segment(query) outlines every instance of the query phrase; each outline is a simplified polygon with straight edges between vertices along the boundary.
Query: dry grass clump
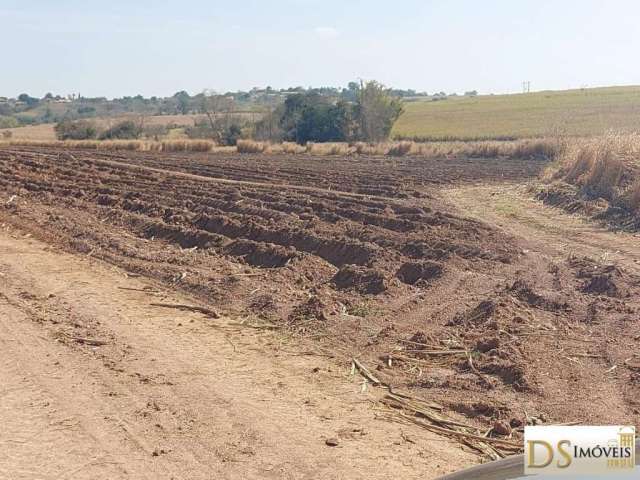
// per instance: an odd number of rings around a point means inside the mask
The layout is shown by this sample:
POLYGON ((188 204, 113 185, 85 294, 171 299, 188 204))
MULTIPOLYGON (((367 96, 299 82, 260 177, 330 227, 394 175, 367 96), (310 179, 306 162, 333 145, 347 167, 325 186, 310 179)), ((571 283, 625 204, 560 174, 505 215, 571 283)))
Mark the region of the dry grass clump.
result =
POLYGON ((236 147, 238 153, 251 153, 255 154, 260 153, 268 153, 270 150, 270 144, 266 142, 261 142, 250 140, 238 140, 236 147))
POLYGON ((629 206, 632 211, 640 213, 640 178, 629 188, 629 206))
POLYGON ((634 173, 637 169, 640 156, 640 135, 610 133, 601 137, 585 140, 574 141, 561 152, 553 169, 551 177, 556 178, 581 187, 586 194, 612 200, 626 196, 633 197, 632 185, 634 173))
POLYGON ((7 142, 0 141, 0 145, 16 145, 46 147, 61 147, 75 149, 91 150, 130 151, 155 151, 178 152, 208 152, 222 150, 229 151, 228 147, 217 147, 214 142, 206 140, 181 140, 159 141, 131 140, 78 140, 56 141, 29 141, 18 140, 7 142))
POLYGON ((609 133, 601 137, 586 139, 575 139, 567 145, 554 163, 548 168, 545 176, 548 182, 559 180, 579 187, 577 193, 584 200, 605 199, 609 206, 603 218, 611 218, 616 225, 635 230, 640 229, 640 134, 629 134, 609 133))
POLYGON ((169 140, 161 142, 161 150, 167 152, 209 152, 213 150, 216 145, 214 142, 205 140, 169 140))
POLYGON ((551 138, 531 140, 524 140, 512 142, 512 151, 509 156, 513 158, 541 158, 554 159, 563 152, 566 147, 566 142, 563 138, 560 137, 556 138, 551 138))
POLYGON ((144 142, 136 140, 104 140, 106 141, 96 142, 93 148, 107 150, 116 150, 137 151, 141 151, 148 150, 150 147, 144 142))
POLYGON ((389 145, 386 143, 373 143, 359 142, 355 142, 352 147, 353 147, 353 153, 360 155, 386 155, 388 151, 389 145))
POLYGON ((563 141, 555 138, 544 138, 532 140, 528 139, 509 141, 481 141, 458 143, 461 150, 471 157, 484 158, 492 158, 503 157, 528 159, 532 158, 549 159, 554 159, 563 150, 563 141))
POLYGON ((509 156, 512 150, 510 148, 511 144, 502 145, 497 142, 490 141, 488 142, 471 142, 464 150, 468 156, 480 158, 494 158, 502 156, 509 156))
POLYGON ((349 144, 341 142, 329 142, 323 143, 307 142, 306 147, 306 152, 313 155, 341 155, 345 156, 351 154, 352 152, 349 144))
POLYGON ((390 156, 405 156, 411 154, 415 146, 415 142, 409 141, 401 141, 390 146, 387 151, 386 154, 390 156))
POLYGON ((303 153, 306 151, 306 147, 298 144, 294 142, 284 142, 280 145, 282 153, 289 154, 298 154, 303 153))

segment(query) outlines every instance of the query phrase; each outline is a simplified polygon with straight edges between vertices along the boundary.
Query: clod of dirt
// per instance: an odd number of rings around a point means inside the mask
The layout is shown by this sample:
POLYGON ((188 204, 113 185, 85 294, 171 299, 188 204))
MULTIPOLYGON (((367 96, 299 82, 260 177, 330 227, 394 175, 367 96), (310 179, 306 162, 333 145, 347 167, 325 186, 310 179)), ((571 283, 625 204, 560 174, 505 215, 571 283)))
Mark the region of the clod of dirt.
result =
POLYGON ((524 424, 524 423, 521 419, 517 418, 512 418, 509 423, 512 428, 518 428, 523 426, 524 424))
POLYGON ((325 311, 327 307, 318 296, 313 296, 305 302, 295 307, 289 316, 289 322, 293 323, 297 323, 301 321, 307 321, 316 320, 325 321, 327 318, 325 311))
POLYGON ((606 295, 612 297, 620 297, 626 294, 619 285, 624 279, 623 272, 614 265, 601 265, 587 258, 574 258, 569 260, 570 265, 578 269, 575 277, 585 279, 579 290, 585 293, 599 295, 606 295))
POLYGON ((500 345, 500 339, 497 337, 486 339, 482 339, 478 340, 475 346, 475 350, 484 353, 494 350, 498 349, 500 345))
POLYGON ((257 242, 250 240, 236 240, 226 248, 227 253, 232 255, 241 257, 249 264, 254 266, 271 268, 282 267, 286 265, 290 260, 296 257, 298 253, 294 247, 285 247, 278 245, 269 243, 257 242))
POLYGON ((264 316, 272 313, 277 310, 277 305, 275 300, 273 296, 268 294, 257 295, 254 299, 252 299, 248 306, 250 310, 255 312, 259 315, 264 316))
POLYGON ((567 309, 568 305, 557 301, 546 298, 545 297, 534 292, 528 283, 521 279, 517 279, 508 290, 513 295, 520 300, 525 302, 531 306, 540 308, 546 310, 554 311, 567 309))
POLYGON ((335 275, 332 280, 333 284, 339 289, 353 289, 362 294, 377 294, 387 290, 384 274, 379 270, 372 268, 354 265, 344 265, 335 275))
POLYGON ((429 345, 433 345, 439 343, 433 337, 429 336, 422 331, 417 331, 407 340, 411 345, 411 349, 416 350, 422 350, 426 349, 429 345))
POLYGON ((339 445, 339 443, 338 439, 332 437, 325 440, 325 444, 328 446, 334 447, 339 445))
POLYGON ((602 294, 613 297, 617 297, 620 293, 616 284, 613 280, 611 275, 596 275, 584 282, 580 289, 583 293, 598 294, 602 294))
POLYGON ((219 235, 214 234, 200 230, 183 228, 173 225, 169 225, 159 220, 160 221, 150 222, 145 226, 143 233, 144 237, 160 239, 180 245, 183 248, 189 248, 196 247, 206 249, 221 245, 224 239, 219 235))
POLYGON ((436 248, 424 242, 416 241, 406 243, 402 248, 401 252, 411 258, 420 259, 443 260, 450 256, 451 253, 441 248, 436 248))
POLYGON ((396 277, 406 284, 413 285, 420 281, 427 281, 441 277, 444 269, 441 264, 430 261, 425 261, 421 262, 405 262, 396 273, 396 277))
POLYGON ((489 362, 478 362, 478 367, 481 372, 489 374, 498 377, 504 384, 512 386, 517 391, 524 391, 529 389, 529 385, 526 379, 524 370, 521 366, 517 365, 510 361, 506 360, 492 358, 489 362))
POLYGON ((464 403, 460 403, 452 405, 454 411, 465 415, 471 418, 484 417, 494 419, 504 416, 506 408, 497 406, 484 402, 477 402, 472 404, 464 403))
POLYGON ((465 325, 478 325, 486 322, 491 318, 492 318, 496 311, 496 303, 492 300, 484 300, 478 304, 475 308, 470 311, 463 313, 459 313, 451 320, 446 324, 450 326, 465 325))
POLYGON ((507 436, 511 435, 512 431, 511 425, 507 423, 502 421, 496 421, 493 426, 493 432, 499 435, 503 436, 507 436))

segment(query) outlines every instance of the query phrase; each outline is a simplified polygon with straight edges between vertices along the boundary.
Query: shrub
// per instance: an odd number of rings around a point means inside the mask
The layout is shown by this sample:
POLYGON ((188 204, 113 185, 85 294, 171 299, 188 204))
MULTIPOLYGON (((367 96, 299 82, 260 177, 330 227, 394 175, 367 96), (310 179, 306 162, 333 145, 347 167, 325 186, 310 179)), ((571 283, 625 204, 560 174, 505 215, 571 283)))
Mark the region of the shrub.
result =
POLYGON ((57 137, 60 140, 82 140, 95 139, 97 135, 97 129, 93 123, 85 120, 78 120, 74 121, 68 120, 63 120, 55 125, 54 129, 57 137))
POLYGON ((19 121, 15 118, 10 116, 0 116, 0 128, 4 129, 5 128, 15 128, 20 126, 20 125, 19 121))
POLYGON ((226 146, 235 146, 242 135, 242 130, 240 125, 233 123, 221 132, 220 139, 220 144, 226 146))
POLYGON ((156 140, 169 134, 169 127, 165 125, 148 125, 143 128, 143 134, 148 138, 153 138, 156 140))
POLYGON ((100 140, 123 139, 136 139, 140 137, 141 132, 141 128, 132 121, 126 120, 116 124, 105 131, 100 135, 100 140))
POLYGON ((258 142, 250 140, 238 140, 236 145, 238 153, 264 153, 268 152, 269 148, 269 144, 265 142, 258 142))
POLYGON ((184 132, 188 138, 193 139, 209 139, 214 138, 214 133, 209 122, 205 121, 197 121, 194 125, 185 127, 184 132))
POLYGON ((18 114, 14 116, 18 122, 18 126, 33 125, 37 123, 37 122, 36 118, 32 115, 26 114, 18 114))
POLYGON ((96 112, 96 108, 92 106, 82 106, 77 109, 77 111, 79 115, 90 116, 94 115, 96 112))
POLYGON ((185 128, 185 133, 189 138, 196 139, 211 139, 220 145, 227 146, 235 146, 238 140, 242 138, 243 132, 241 122, 237 119, 225 117, 220 117, 213 120, 213 125, 208 121, 199 121, 194 125, 185 128))

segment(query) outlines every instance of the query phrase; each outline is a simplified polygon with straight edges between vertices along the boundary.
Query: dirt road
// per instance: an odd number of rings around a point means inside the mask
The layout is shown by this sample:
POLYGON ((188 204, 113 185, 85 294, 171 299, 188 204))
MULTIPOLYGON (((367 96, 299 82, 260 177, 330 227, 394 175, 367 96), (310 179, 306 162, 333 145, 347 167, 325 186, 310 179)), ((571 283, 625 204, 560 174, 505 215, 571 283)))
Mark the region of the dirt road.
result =
POLYGON ((631 272, 640 273, 640 233, 615 232, 599 225, 578 214, 571 215, 560 209, 546 206, 540 201, 534 199, 526 184, 503 183, 505 184, 474 186, 459 186, 445 190, 442 196, 456 205, 466 214, 500 228, 506 232, 528 242, 530 248, 535 249, 537 253, 551 259, 564 259, 570 254, 587 256, 620 266, 631 272))
POLYGON ((246 478, 429 478, 477 462, 475 455, 461 451, 459 445, 421 430, 379 419, 373 391, 361 392, 361 378, 349 376, 348 367, 306 351, 276 333, 256 331, 235 325, 231 319, 212 319, 205 315, 149 305, 153 303, 193 303, 192 299, 177 295, 146 279, 130 277, 121 270, 92 259, 69 255, 5 227, 0 233, 0 469, 0 477, 15 479, 173 478, 177 479, 246 478), (327 446, 326 439, 336 438, 338 446, 327 446))

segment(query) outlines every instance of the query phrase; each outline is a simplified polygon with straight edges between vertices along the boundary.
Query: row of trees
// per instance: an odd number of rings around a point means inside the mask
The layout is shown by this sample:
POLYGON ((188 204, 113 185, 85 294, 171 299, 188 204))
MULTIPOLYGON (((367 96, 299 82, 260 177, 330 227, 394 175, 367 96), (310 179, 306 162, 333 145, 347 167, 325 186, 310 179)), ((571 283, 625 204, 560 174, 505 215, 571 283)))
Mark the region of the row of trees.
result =
POLYGON ((54 128, 56 135, 59 140, 77 140, 98 139, 102 140, 125 139, 135 139, 140 138, 144 130, 144 117, 140 117, 140 121, 136 122, 129 120, 119 122, 112 126, 102 130, 97 127, 95 123, 89 120, 71 120, 67 119, 57 123, 54 128))
POLYGON ((255 137, 260 139, 292 141, 303 144, 309 141, 323 142, 330 141, 353 141, 358 140, 375 142, 387 139, 395 122, 403 111, 401 99, 393 95, 391 91, 375 81, 358 83, 354 88, 354 101, 341 100, 334 102, 314 92, 293 94, 287 97, 283 105, 268 113, 255 127, 255 137))
MULTIPOLYGON (((290 93, 282 103, 270 109, 266 113, 254 116, 243 112, 237 112, 237 103, 233 97, 205 92, 198 97, 197 109, 203 116, 191 127, 185 127, 185 133, 191 138, 208 138, 222 145, 235 145, 239 138, 251 138, 274 141, 290 141, 302 144, 310 141, 319 142, 360 141, 379 142, 387 139, 395 122, 403 111, 401 99, 390 90, 375 81, 348 84, 353 100, 330 97, 316 90, 290 93)), ((153 133, 144 128, 144 115, 140 115, 137 123, 128 119, 100 132, 90 121, 65 119, 57 124, 56 133, 59 139, 125 139, 138 138, 142 135, 149 136, 160 136, 161 132, 153 133)), ((185 111, 194 99, 180 93, 175 96, 178 106, 183 105, 185 111)))

